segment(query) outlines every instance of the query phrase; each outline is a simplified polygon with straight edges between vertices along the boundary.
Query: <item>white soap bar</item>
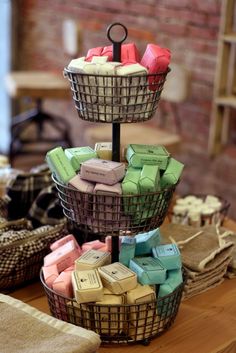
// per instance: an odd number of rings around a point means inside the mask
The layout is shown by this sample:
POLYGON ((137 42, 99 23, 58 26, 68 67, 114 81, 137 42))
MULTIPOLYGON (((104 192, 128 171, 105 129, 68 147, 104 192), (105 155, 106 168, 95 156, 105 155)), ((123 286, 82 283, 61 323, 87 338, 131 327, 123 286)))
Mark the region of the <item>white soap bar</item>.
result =
POLYGON ((103 299, 103 286, 98 272, 95 268, 94 270, 74 271, 72 273, 72 284, 76 301, 79 303, 95 302, 103 299))
POLYGON ((121 66, 116 68, 116 71, 117 75, 146 75, 148 72, 148 70, 143 66, 138 63, 136 63, 134 64, 127 65, 121 66))
POLYGON ((92 63, 99 64, 103 64, 107 62, 108 60, 108 56, 93 56, 91 62, 92 63))
POLYGON ((94 269, 111 263, 111 253, 92 249, 91 249, 82 254, 75 262, 75 269, 79 271, 84 270, 90 269, 94 269))
POLYGON ((83 58, 78 58, 80 59, 74 59, 69 63, 68 68, 69 69, 74 72, 79 73, 86 73, 95 74, 97 69, 96 64, 91 62, 86 62, 88 61, 83 60, 83 58))
POLYGON ((106 287, 114 294, 121 294, 136 287, 137 285, 137 274, 132 271, 125 266, 118 262, 102 267, 101 266, 98 270, 102 280, 104 287, 106 287))

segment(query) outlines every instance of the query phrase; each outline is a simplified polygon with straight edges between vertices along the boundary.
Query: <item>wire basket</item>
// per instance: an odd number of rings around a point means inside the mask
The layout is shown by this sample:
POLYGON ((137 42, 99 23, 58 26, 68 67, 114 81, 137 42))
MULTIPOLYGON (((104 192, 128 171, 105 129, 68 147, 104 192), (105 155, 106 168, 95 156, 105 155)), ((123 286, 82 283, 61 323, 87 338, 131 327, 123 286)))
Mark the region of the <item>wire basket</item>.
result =
POLYGON ((84 120, 92 122, 107 123, 127 123, 144 122, 150 120, 153 116, 157 108, 166 77, 170 69, 162 73, 146 75, 126 76, 114 76, 77 73, 65 68, 64 73, 70 83, 73 94, 73 98, 79 117, 84 120))
POLYGON ((174 321, 178 312, 183 290, 184 283, 178 286, 171 294, 153 301, 146 302, 141 304, 130 305, 126 304, 120 305, 103 305, 95 303, 78 304, 74 299, 65 297, 58 294, 47 286, 44 281, 43 275, 41 270, 40 278, 47 297, 50 310, 52 315, 57 318, 93 331, 99 334, 103 344, 116 343, 123 344, 139 342, 146 344, 149 343, 151 339, 160 335, 167 331, 174 321))
POLYGON ((158 192, 145 194, 133 195, 100 195, 82 192, 71 186, 64 185, 57 180, 52 174, 53 181, 55 182, 59 197, 65 216, 70 220, 80 226, 84 232, 102 233, 104 235, 116 235, 120 233, 123 235, 131 235, 152 230, 159 227, 163 222, 167 213, 176 185, 158 192))

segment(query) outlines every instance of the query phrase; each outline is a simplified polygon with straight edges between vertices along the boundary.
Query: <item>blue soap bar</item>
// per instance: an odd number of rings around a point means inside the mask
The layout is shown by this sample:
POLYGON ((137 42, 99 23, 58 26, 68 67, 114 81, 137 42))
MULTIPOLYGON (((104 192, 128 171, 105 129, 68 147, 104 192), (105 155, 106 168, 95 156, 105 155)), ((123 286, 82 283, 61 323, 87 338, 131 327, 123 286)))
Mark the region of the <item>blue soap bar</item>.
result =
POLYGON ((180 269, 182 267, 181 256, 180 252, 176 244, 166 244, 164 245, 159 245, 153 248, 152 251, 154 257, 159 259, 163 266, 168 270, 180 269))
POLYGON ((150 254, 152 254, 152 248, 153 248, 160 244, 161 240, 161 236, 159 228, 157 228, 153 230, 146 233, 142 233, 135 236, 136 240, 136 243, 135 256, 150 254))
POLYGON ((119 256, 119 262, 128 267, 129 267, 130 260, 134 258, 135 254, 135 249, 136 241, 135 237, 128 236, 124 236, 122 239, 121 244, 119 256))
POLYGON ((143 285, 147 285, 145 284, 151 285, 164 283, 166 279, 166 270, 159 261, 159 260, 152 257, 138 257, 133 259, 132 260, 131 258, 129 267, 132 270, 136 273, 138 278, 138 282, 142 284, 143 285))
POLYGON ((177 269, 173 270, 167 271, 167 276, 166 283, 167 283, 171 286, 172 290, 175 290, 183 281, 182 270, 180 269, 177 269))

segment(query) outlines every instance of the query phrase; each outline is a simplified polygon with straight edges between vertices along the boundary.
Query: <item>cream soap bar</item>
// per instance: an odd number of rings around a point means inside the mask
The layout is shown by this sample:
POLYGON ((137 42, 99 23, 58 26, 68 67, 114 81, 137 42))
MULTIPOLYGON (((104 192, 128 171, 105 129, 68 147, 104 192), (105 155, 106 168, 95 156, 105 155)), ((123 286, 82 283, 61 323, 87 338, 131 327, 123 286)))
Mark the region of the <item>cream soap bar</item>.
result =
POLYGON ((98 158, 106 160, 112 160, 112 142, 99 142, 95 144, 95 150, 97 154, 98 158))
POLYGON ((108 288, 113 294, 121 294, 136 287, 137 283, 137 277, 136 273, 130 270, 130 269, 118 262, 102 267, 101 266, 98 270, 102 280, 104 287, 108 288))
POLYGON ((125 171, 125 164, 123 163, 93 158, 82 163, 81 166, 81 178, 99 183, 101 183, 111 185, 113 185, 117 183, 124 177, 125 171))
POLYGON ((168 165, 160 180, 160 184, 162 189, 163 189, 176 184, 178 181, 182 173, 184 166, 181 162, 178 161, 173 158, 170 158, 168 165))
POLYGON ((158 165, 161 170, 165 170, 168 164, 168 161, 170 156, 164 146, 151 145, 137 144, 129 144, 127 150, 126 157, 129 164, 130 165, 135 168, 141 168, 145 165, 158 165))
POLYGON ((135 254, 135 251, 136 241, 135 237, 129 236, 124 236, 122 239, 119 256, 119 262, 128 267, 129 267, 129 263, 132 258, 134 258, 135 254))
POLYGON ((97 157, 97 153, 90 147, 88 146, 84 146, 86 147, 81 147, 69 148, 65 149, 65 153, 66 157, 70 160, 71 164, 75 171, 79 171, 81 163, 92 158, 96 158, 97 157))
POLYGON ((140 190, 141 194, 144 193, 149 193, 155 192, 159 190, 160 174, 160 170, 158 165, 144 165, 142 169, 139 181, 140 190))
POLYGON ((159 228, 157 228, 153 230, 145 233, 138 234, 135 236, 136 240, 136 243, 135 256, 146 255, 152 254, 152 248, 160 244, 161 240, 161 237, 159 228))
POLYGON ((65 155, 64 151, 63 151, 62 147, 57 147, 47 152, 46 157, 46 161, 51 171, 56 177, 59 181, 65 184, 67 184, 76 174, 73 168, 70 163, 70 162, 65 155))
POLYGON ((137 273, 139 283, 143 284, 144 285, 146 284, 151 285, 164 283, 166 279, 166 270, 159 261, 158 259, 151 257, 138 257, 140 258, 135 258, 131 260, 130 261, 130 269, 137 273))
POLYGON ((84 270, 90 269, 94 269, 111 263, 111 256, 109 252, 107 252, 91 249, 82 254, 75 262, 75 269, 79 271, 84 270))
POLYGON ((132 290, 128 291, 126 294, 126 303, 130 305, 139 305, 139 310, 138 311, 136 307, 130 307, 130 317, 133 321, 138 319, 142 320, 147 319, 147 323, 152 320, 153 320, 153 313, 156 314, 156 303, 153 303, 156 299, 156 295, 154 290, 151 286, 138 284, 137 287, 132 290), (147 304, 141 305, 140 304, 144 303, 148 303, 148 302, 152 302, 148 306, 148 308, 150 308, 147 313, 147 304), (154 313, 153 311, 154 308, 154 313))
POLYGON ((180 252, 176 244, 166 244, 164 245, 159 245, 153 248, 152 251, 154 257, 159 259, 163 266, 168 270, 180 269, 182 267, 181 256, 180 252))
POLYGON ((72 273, 72 284, 76 301, 80 304, 81 303, 94 302, 103 300, 103 286, 98 272, 95 268, 94 270, 74 271, 72 273))

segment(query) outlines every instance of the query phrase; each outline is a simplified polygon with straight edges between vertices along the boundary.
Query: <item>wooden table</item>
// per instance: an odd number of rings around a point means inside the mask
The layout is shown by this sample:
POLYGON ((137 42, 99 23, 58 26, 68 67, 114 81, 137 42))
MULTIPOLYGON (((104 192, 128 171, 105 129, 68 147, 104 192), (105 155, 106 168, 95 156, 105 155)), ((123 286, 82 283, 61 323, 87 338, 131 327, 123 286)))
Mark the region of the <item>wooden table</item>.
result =
MULTIPOLYGON (((108 353, 112 352, 117 353, 236 353, 236 279, 226 279, 220 286, 182 302, 176 320, 170 329, 161 336, 152 340, 149 346, 144 346, 140 344, 103 346, 99 349, 99 353, 108 353)), ((11 294, 14 297, 21 300, 46 313, 49 313, 49 309, 42 285, 38 282, 35 283, 18 290, 11 294)), ((228 219, 224 226, 236 230, 236 223, 228 219)))

